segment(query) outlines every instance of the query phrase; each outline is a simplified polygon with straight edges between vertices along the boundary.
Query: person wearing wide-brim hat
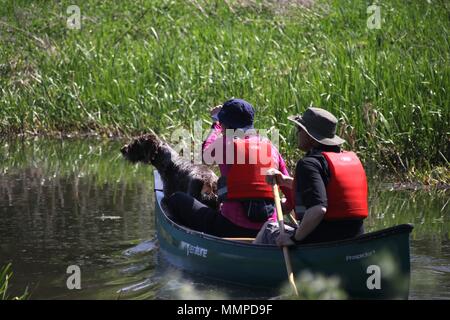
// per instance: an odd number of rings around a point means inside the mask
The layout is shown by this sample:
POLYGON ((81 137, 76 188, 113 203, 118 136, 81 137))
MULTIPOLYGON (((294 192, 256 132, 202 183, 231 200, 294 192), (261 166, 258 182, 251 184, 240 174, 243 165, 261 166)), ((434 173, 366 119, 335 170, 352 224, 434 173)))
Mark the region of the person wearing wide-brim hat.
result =
POLYGON ((294 209, 296 218, 300 221, 298 227, 286 228, 286 232, 280 235, 277 223, 266 223, 257 236, 256 243, 276 243, 281 246, 292 245, 298 243, 310 243, 339 240, 358 236, 364 232, 363 221, 368 216, 367 191, 367 182, 365 172, 361 163, 354 152, 342 152, 340 146, 346 141, 336 134, 337 119, 329 112, 320 108, 310 107, 301 115, 287 117, 297 126, 297 141, 299 149, 306 152, 305 156, 299 160, 296 166, 294 178, 284 175, 276 170, 272 170, 268 176, 267 182, 271 183, 276 179, 277 184, 291 189, 294 194, 295 203, 294 208, 287 208, 286 212, 294 209))

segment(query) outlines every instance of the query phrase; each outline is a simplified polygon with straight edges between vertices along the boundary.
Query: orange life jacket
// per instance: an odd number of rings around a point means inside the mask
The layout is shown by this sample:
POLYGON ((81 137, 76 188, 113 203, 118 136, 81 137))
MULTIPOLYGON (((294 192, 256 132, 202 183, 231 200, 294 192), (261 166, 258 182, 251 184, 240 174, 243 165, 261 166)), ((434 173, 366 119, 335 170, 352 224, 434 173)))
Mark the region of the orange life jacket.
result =
POLYGON ((353 152, 343 152, 339 153, 333 152, 322 152, 328 164, 330 172, 330 179, 326 187, 327 199, 328 204, 327 211, 325 215, 325 220, 364 218, 368 217, 368 188, 366 176, 364 169, 357 155, 353 152))
POLYGON ((227 199, 273 199, 272 187, 265 181, 265 172, 270 168, 274 168, 274 161, 272 155, 272 145, 268 139, 240 139, 238 138, 234 140, 234 161, 227 175, 226 182, 227 180, 227 199))
MULTIPOLYGON (((351 219, 362 219, 368 217, 368 190, 366 176, 364 169, 360 161, 354 152, 343 152, 339 153, 333 152, 321 152, 327 162, 330 173, 330 179, 326 187, 327 201, 328 202, 327 211, 324 218, 326 220, 351 219)), ((301 195, 296 189, 296 178, 295 176, 294 181, 293 195, 295 200, 295 211, 297 218, 302 219, 306 209, 302 202, 301 195)))

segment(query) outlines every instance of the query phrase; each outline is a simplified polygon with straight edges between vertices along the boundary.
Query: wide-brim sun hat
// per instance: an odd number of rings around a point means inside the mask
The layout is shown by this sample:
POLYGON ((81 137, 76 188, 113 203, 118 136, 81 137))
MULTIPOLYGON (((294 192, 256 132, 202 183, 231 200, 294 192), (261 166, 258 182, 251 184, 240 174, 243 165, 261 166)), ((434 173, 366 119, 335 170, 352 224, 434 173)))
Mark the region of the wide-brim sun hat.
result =
POLYGON ((313 139, 321 144, 331 146, 344 144, 345 140, 340 137, 336 135, 337 120, 335 116, 329 112, 323 109, 314 107, 310 107, 301 115, 289 116, 288 119, 293 122, 300 127, 313 139))

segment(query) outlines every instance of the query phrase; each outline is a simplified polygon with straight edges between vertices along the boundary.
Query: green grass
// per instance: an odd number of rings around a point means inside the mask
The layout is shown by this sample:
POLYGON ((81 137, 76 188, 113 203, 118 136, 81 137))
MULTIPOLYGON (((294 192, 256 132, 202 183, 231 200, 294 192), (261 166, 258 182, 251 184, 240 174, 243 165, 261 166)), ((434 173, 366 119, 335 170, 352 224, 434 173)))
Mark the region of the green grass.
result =
POLYGON ((277 5, 275 1, 208 1, 204 0, 106 1, 95 0, 75 1, 1 1, 0 9, 0 134, 51 134, 57 132, 69 133, 136 134, 151 129, 168 136, 173 129, 183 126, 190 129, 194 120, 201 118, 207 128, 208 108, 234 96, 249 100, 257 109, 256 126, 260 128, 276 127, 281 130, 281 148, 288 158, 295 159, 296 151, 291 136, 291 124, 285 119, 288 115, 302 112, 307 106, 314 105, 328 109, 340 119, 339 133, 348 141, 346 148, 358 151, 364 161, 400 174, 432 171, 436 165, 444 169, 438 180, 449 179, 448 164, 450 157, 450 107, 449 20, 450 6, 447 1, 392 0, 381 3, 382 24, 380 30, 369 30, 366 25, 368 1, 317 1, 311 8, 277 5), (81 30, 68 30, 66 8, 71 4, 78 4, 83 16, 81 30))
POLYGON ((27 289, 21 296, 18 296, 11 298, 10 297, 8 293, 9 283, 13 275, 12 271, 11 270, 11 264, 8 264, 0 268, 0 300, 7 300, 11 299, 15 300, 23 300, 27 298, 28 297, 28 293, 27 289))

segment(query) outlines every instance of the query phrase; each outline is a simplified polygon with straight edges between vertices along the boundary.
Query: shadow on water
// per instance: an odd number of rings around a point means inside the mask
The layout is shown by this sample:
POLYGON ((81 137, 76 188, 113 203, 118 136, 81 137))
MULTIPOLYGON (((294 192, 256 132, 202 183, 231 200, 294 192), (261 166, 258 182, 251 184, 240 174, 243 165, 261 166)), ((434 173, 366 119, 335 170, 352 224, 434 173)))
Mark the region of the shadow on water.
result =
MULTIPOLYGON (((3 142, 0 146, 0 265, 12 262, 14 277, 12 281, 11 294, 20 294, 27 285, 33 299, 199 299, 222 298, 270 298, 277 294, 232 286, 186 274, 169 266, 159 258, 157 244, 155 240, 153 213, 154 208, 153 181, 151 167, 127 164, 118 153, 122 142, 91 139, 80 140, 37 139, 33 140, 3 142), (81 290, 68 290, 66 268, 71 265, 78 265, 81 269, 81 290)), ((415 223, 415 228, 412 237, 412 277, 410 297, 415 299, 428 298, 450 298, 450 238, 448 191, 428 192, 395 191, 373 185, 370 191, 370 217, 366 224, 366 230, 371 231, 402 223, 415 223)))

